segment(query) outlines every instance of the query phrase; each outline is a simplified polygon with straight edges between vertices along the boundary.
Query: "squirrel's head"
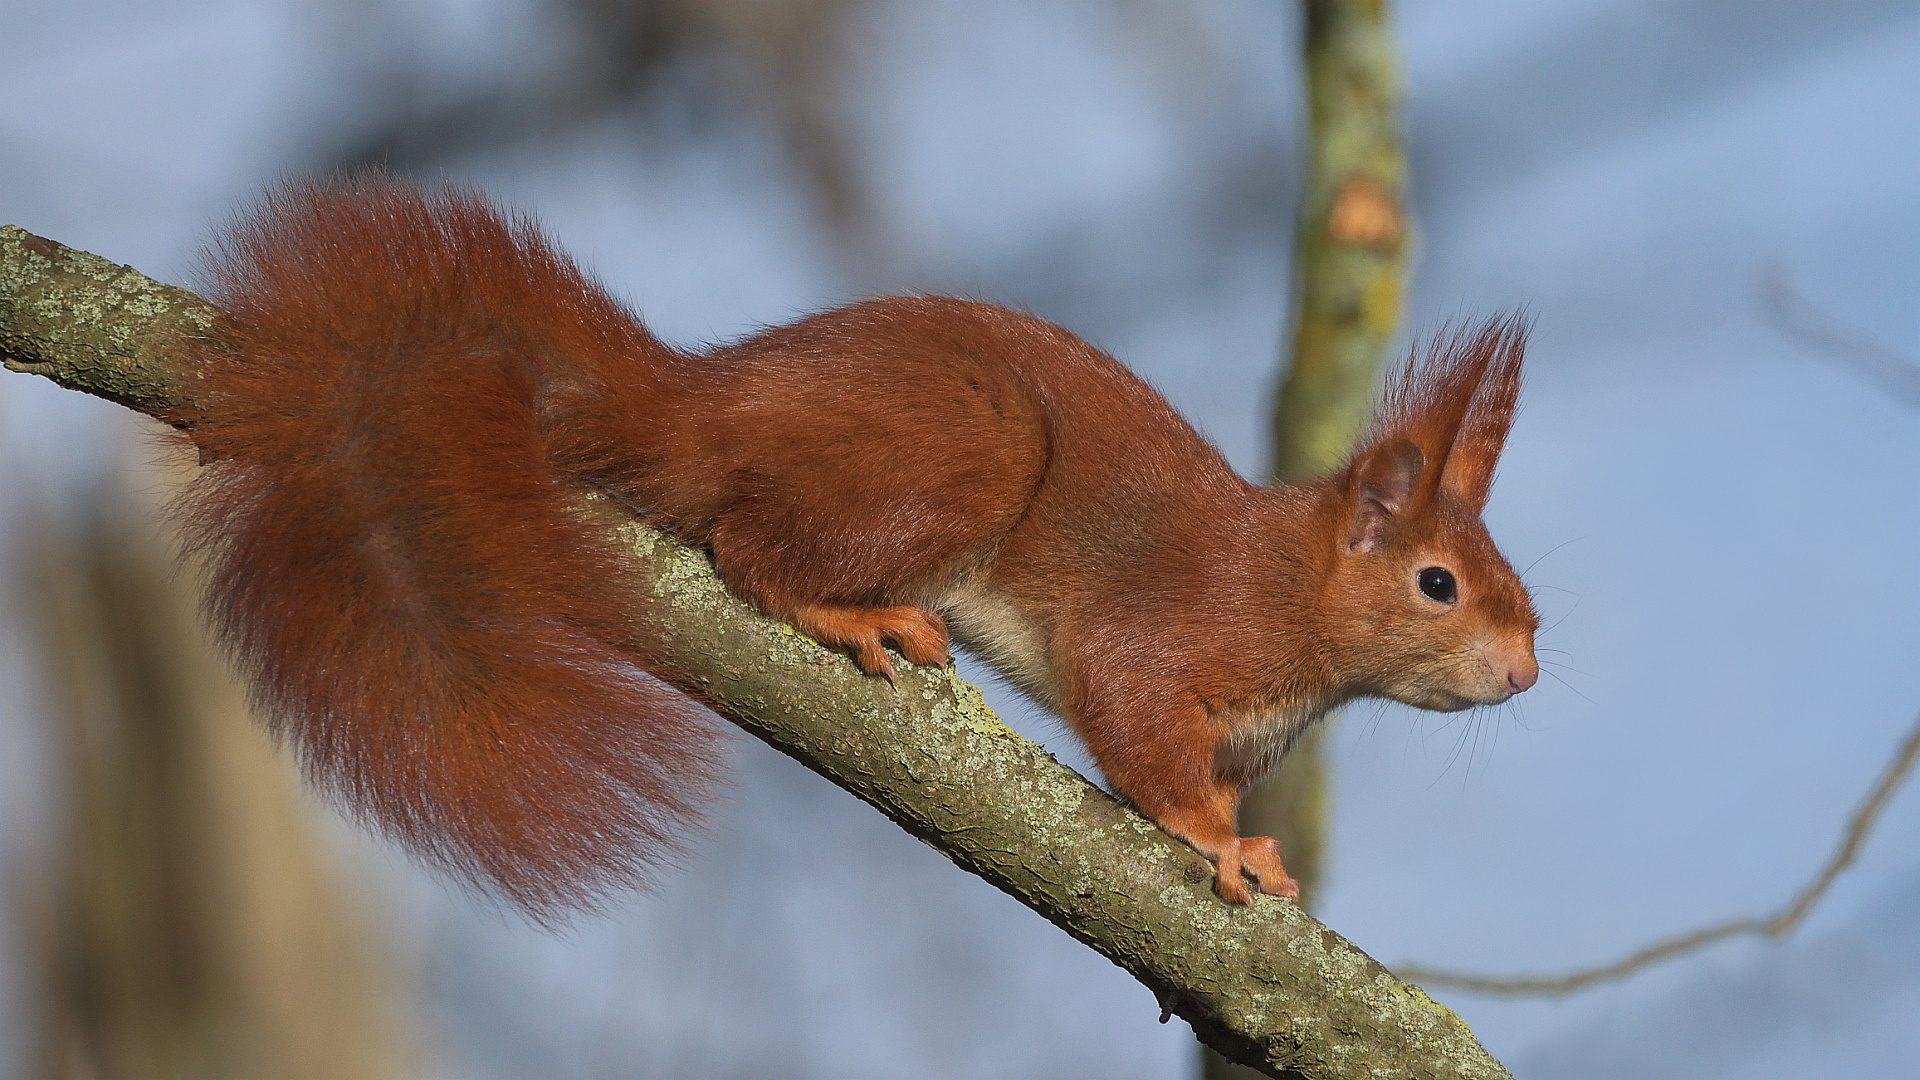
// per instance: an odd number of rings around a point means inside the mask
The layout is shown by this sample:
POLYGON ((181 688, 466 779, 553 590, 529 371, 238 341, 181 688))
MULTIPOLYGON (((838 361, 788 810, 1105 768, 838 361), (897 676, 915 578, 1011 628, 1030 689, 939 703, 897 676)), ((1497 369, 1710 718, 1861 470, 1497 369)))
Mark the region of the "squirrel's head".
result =
POLYGON ((1335 552, 1321 603, 1322 625, 1341 678, 1356 695, 1385 697, 1423 708, 1449 711, 1502 702, 1533 685, 1539 672, 1532 641, 1539 622, 1528 592, 1493 543, 1480 518, 1517 401, 1527 325, 1510 316, 1437 338, 1421 363, 1411 358, 1392 378, 1367 440, 1327 491, 1335 552))

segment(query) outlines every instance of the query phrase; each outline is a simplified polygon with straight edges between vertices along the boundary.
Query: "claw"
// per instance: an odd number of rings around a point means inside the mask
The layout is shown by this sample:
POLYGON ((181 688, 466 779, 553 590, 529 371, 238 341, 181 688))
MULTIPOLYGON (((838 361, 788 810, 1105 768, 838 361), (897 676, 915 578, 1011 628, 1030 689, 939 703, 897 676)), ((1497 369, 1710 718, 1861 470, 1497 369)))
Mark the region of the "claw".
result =
POLYGON ((916 663, 944 664, 951 660, 945 623, 935 612, 913 607, 861 608, 831 605, 809 605, 793 613, 794 625, 824 645, 848 649, 861 669, 869 675, 881 677, 898 687, 898 676, 883 644, 892 640, 906 658, 916 663))
POLYGON ((1255 902, 1252 895, 1237 869, 1231 875, 1216 873, 1214 891, 1226 902, 1250 907, 1255 902))
POLYGON ((1247 837, 1240 840, 1242 857, 1247 872, 1253 877, 1262 892, 1283 897, 1298 902, 1300 885, 1285 870, 1280 858, 1277 841, 1270 837, 1247 837))

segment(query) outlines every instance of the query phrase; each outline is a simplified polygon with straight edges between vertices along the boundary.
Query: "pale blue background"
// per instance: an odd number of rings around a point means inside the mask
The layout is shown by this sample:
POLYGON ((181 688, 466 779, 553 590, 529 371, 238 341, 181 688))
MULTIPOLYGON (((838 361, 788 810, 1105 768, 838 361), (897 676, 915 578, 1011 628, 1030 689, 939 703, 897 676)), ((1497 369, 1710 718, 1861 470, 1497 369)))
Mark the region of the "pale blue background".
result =
MULTIPOLYGON (((1826 856, 1848 813, 1920 706, 1919 414, 1766 321, 1755 282, 1770 264, 1867 339, 1920 358, 1920 3, 1723 0, 1423 0, 1399 5, 1419 249, 1410 326, 1526 306, 1538 318, 1525 401, 1488 515, 1495 536, 1541 592, 1557 674, 1510 708, 1462 718, 1358 708, 1335 731, 1334 845, 1322 917, 1379 958, 1505 971, 1555 969, 1610 959, 1657 936, 1780 905, 1826 856)), ((861 167, 892 237, 883 268, 855 274, 836 258, 765 129, 750 122, 643 128, 620 118, 438 166, 538 212, 557 236, 675 341, 724 338, 880 287, 956 291, 1028 306, 1100 342, 1154 381, 1250 475, 1263 468, 1263 410, 1277 376, 1299 137, 1295 18, 1285 2, 890 1, 865 33, 881 54, 851 82, 861 167)), ((1194 1069, 1193 1040, 1132 979, 797 766, 742 739, 739 777, 701 856, 660 893, 556 939, 473 907, 363 847, 404 958, 424 974, 418 1006, 442 1077, 1181 1077, 1194 1069)), ((277 174, 322 168, 388 105, 382 65, 411 56, 431 96, 545 61, 539 20, 515 0, 423 0, 356 6, 273 0, 11 2, 0 7, 0 219, 180 281, 210 224, 277 174)), ((1797 940, 1733 943, 1569 1000, 1517 1003, 1442 993, 1521 1078, 1908 1077, 1920 1071, 1920 800, 1909 791, 1797 940)), ((0 379, 0 514, 86 490, 136 445, 115 408, 11 375, 0 379)), ((0 807, 13 874, 50 797, 30 663, 18 626, 0 626, 0 807)), ((32 1002, 9 945, 0 1066, 24 1068, 32 1002)), ((1009 702, 1017 723, 1064 745, 1048 722, 1009 702)))

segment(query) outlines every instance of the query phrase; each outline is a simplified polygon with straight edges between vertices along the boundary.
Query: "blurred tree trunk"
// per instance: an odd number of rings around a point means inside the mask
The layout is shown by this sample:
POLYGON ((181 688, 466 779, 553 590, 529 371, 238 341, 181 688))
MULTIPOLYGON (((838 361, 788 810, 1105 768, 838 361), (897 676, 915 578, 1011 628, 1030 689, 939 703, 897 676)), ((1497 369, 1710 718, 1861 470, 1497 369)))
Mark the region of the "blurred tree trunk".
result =
MULTIPOLYGON (((1304 0, 1304 44, 1309 114, 1308 171, 1295 239, 1294 272, 1296 299, 1290 365, 1274 410, 1272 479, 1296 483, 1323 475, 1342 465, 1368 418, 1379 368, 1399 325, 1410 236, 1403 200, 1405 167, 1399 129, 1397 65, 1385 0, 1304 0)), ((1277 836, 1286 866, 1302 886, 1301 903, 1311 904, 1323 871, 1327 783, 1323 744, 1330 719, 1303 736, 1273 776, 1250 792, 1241 809, 1242 834, 1277 836)), ((1257 1076, 1207 1049, 1203 1073, 1209 1078, 1257 1076)))
POLYGON ((54 683, 55 725, 68 749, 66 859, 45 894, 42 943, 45 965, 43 1076, 65 1080, 369 1080, 410 1074, 394 1018, 394 994, 367 924, 348 902, 315 830, 319 822, 298 786, 294 770, 250 719, 243 696, 199 624, 186 575, 174 571, 163 545, 131 523, 153 518, 116 505, 101 504, 87 525, 69 534, 47 523, 26 567, 54 683))

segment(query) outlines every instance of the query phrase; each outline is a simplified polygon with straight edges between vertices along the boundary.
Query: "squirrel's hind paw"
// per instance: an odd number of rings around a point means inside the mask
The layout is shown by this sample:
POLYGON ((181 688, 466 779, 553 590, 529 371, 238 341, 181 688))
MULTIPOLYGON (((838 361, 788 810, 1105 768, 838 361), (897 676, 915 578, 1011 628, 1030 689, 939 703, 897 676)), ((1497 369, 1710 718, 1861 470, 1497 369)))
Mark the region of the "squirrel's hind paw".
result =
POLYGON ((827 646, 848 650, 863 672, 896 681, 896 673, 882 643, 893 642, 908 659, 919 664, 945 664, 949 658, 948 637, 944 620, 934 612, 911 606, 868 608, 823 604, 802 606, 793 613, 794 626, 827 646))

